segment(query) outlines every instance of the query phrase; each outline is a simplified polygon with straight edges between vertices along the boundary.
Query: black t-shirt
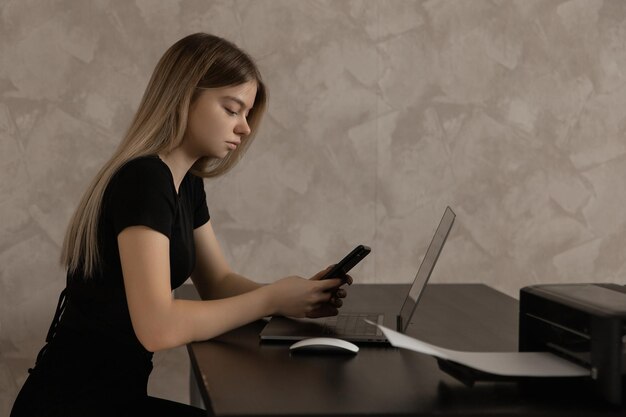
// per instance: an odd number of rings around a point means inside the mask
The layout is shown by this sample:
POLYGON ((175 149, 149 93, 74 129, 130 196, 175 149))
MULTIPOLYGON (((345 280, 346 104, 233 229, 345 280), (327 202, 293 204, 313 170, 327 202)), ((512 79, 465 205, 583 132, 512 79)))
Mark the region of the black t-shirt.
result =
POLYGON ((170 241, 170 279, 172 290, 181 285, 192 273, 195 263, 195 249, 192 231, 210 220, 202 179, 190 173, 186 174, 180 185, 177 194, 170 168, 157 156, 146 156, 129 161, 113 176, 105 191, 102 204, 98 231, 101 262, 97 272, 91 278, 80 275, 68 275, 68 304, 60 323, 60 329, 76 336, 91 337, 111 343, 143 349, 135 335, 130 318, 125 292, 117 239, 118 234, 127 227, 137 225, 147 226, 167 236, 170 241))

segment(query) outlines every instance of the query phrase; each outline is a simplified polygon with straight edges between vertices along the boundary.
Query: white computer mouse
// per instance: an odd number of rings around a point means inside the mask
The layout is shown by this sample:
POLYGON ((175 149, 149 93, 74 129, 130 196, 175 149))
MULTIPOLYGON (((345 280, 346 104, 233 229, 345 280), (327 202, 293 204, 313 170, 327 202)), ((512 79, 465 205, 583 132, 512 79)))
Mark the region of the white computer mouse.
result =
POLYGON ((326 352, 349 353, 355 354, 359 351, 359 347, 352 343, 338 338, 320 337, 315 337, 301 340, 291 345, 289 350, 292 352, 326 352))

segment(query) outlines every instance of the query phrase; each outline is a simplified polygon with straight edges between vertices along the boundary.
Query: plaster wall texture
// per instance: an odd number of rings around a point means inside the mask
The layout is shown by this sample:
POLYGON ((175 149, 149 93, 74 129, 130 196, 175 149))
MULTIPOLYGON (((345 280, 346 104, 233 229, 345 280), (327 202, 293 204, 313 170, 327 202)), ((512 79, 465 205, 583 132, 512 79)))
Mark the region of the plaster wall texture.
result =
MULTIPOLYGON (((43 340, 66 276, 57 259, 67 223, 89 181, 113 151, 128 126, 158 58, 174 41, 198 31, 217 34, 234 42, 255 57, 270 92, 270 107, 254 145, 231 174, 205 183, 212 222, 229 262, 237 272, 266 283, 293 273, 308 277, 336 260, 358 243, 370 244, 374 252, 353 272, 359 283, 410 283, 446 204, 457 212, 457 221, 431 280, 435 283, 473 282, 487 284, 515 298, 523 285, 560 282, 626 282, 626 140, 626 2, 619 0, 309 0, 236 0, 232 1, 150 0, 0 0, 0 415, 6 415, 43 340)), ((151 394, 187 401, 185 349, 156 354, 151 394)))

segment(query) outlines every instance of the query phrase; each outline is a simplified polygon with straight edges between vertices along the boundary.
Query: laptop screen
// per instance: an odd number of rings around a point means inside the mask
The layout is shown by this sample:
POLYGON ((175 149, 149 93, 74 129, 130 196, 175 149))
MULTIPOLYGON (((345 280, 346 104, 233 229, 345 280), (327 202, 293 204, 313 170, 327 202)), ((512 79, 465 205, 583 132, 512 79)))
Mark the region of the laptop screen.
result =
POLYGON ((400 311, 399 318, 400 331, 405 333, 424 288, 429 279, 453 224, 456 216, 450 207, 447 207, 433 237, 418 271, 411 288, 400 311))

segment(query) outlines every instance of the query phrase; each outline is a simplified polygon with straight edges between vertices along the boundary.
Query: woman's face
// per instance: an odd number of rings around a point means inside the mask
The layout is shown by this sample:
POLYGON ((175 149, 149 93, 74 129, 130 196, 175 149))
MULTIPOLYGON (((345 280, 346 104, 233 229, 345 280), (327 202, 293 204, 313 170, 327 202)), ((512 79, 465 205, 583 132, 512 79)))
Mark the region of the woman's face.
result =
POLYGON ((247 115, 254 104, 257 88, 256 81, 250 81, 240 85, 208 89, 202 91, 196 100, 190 107, 188 117, 187 129, 185 133, 184 144, 193 155, 199 157, 223 158, 236 148, 251 132, 247 122, 247 115))

